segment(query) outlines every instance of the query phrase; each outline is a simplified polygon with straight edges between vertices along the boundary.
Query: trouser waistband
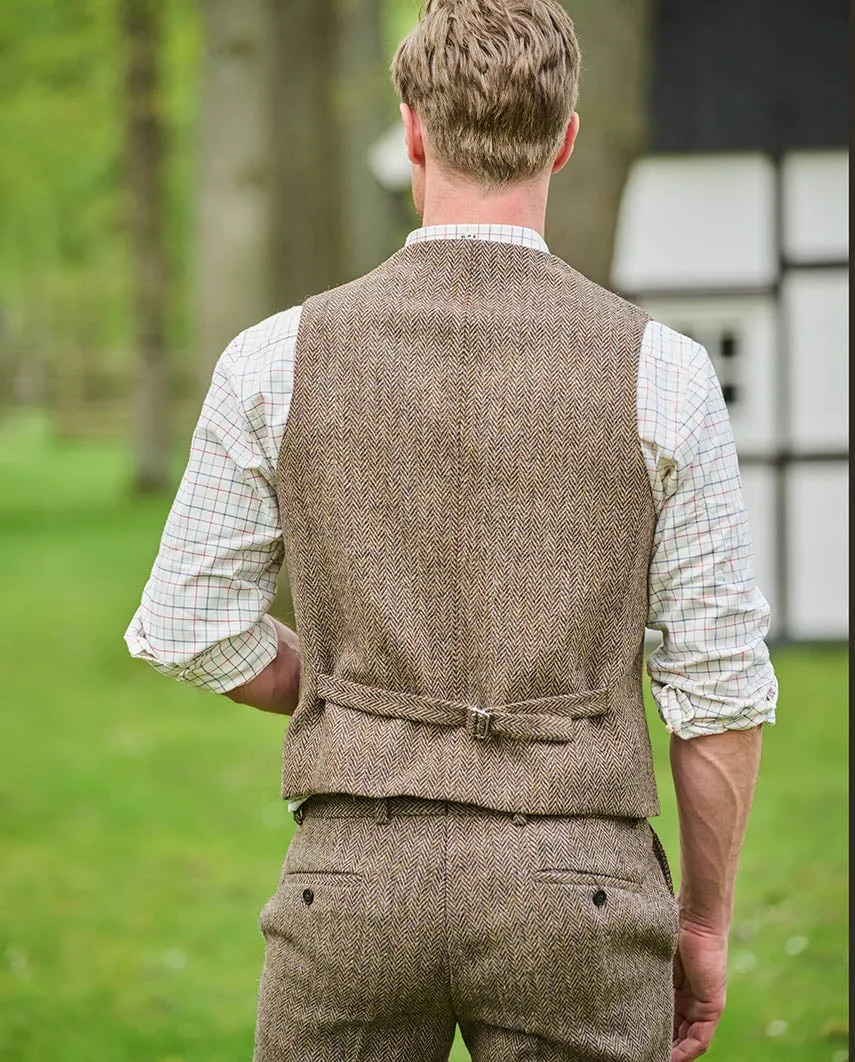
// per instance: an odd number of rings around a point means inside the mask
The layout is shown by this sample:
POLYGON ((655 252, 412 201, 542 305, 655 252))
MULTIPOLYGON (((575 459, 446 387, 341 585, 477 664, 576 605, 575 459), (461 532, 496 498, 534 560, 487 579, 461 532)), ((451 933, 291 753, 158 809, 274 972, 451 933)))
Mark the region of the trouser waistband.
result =
MULTIPOLYGON (((404 795, 379 797, 342 793, 323 793, 310 795, 293 813, 295 821, 300 824, 304 821, 306 809, 311 816, 345 818, 370 818, 382 824, 396 817, 417 816, 440 816, 452 813, 506 818, 515 825, 525 825, 531 817, 535 820, 538 816, 525 813, 504 811, 467 803, 404 795)), ((644 821, 652 836, 654 850, 668 886, 673 894, 674 888, 669 863, 662 842, 652 824, 643 819, 639 821, 644 821)))

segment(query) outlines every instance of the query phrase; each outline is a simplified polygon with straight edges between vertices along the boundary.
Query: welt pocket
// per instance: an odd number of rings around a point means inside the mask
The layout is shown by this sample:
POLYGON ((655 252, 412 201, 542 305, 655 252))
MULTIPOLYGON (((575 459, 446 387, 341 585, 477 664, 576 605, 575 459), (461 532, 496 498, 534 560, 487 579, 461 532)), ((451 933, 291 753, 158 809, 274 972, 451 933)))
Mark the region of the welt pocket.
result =
POLYGON ((533 872, 533 877, 540 882, 555 884, 567 884, 591 887, 598 885, 608 885, 641 893, 644 889, 640 880, 608 873, 602 873, 591 869, 537 867, 533 872))
POLYGON ((282 875, 281 880, 282 884, 290 882, 308 884, 317 883, 347 885, 357 884, 363 881, 363 874, 352 871, 342 871, 330 869, 301 869, 285 871, 282 875))

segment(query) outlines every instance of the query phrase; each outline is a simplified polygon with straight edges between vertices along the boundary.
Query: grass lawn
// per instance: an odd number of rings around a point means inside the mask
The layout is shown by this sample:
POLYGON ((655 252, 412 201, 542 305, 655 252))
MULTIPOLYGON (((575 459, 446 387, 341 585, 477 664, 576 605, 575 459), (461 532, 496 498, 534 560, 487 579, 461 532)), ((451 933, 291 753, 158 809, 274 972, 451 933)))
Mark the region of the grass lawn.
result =
MULTIPOLYGON (((37 425, 0 436, 0 581, 3 587, 3 709, 0 715, 0 810, 3 834, 0 885, 0 1058, 8 1062, 249 1062, 256 991, 263 951, 256 916, 274 886, 294 825, 278 795, 280 742, 285 722, 166 680, 127 656, 121 639, 150 568, 168 503, 126 499, 121 454, 113 447, 52 445, 37 425)), ((728 1010, 709 1055, 710 1062, 845 1062, 848 1042, 846 976, 847 908, 847 663, 842 650, 792 649, 774 654, 783 692, 777 726, 767 731, 761 779, 743 859, 732 943, 728 1010)), ((663 726, 651 719, 664 810, 656 825, 676 863, 675 817, 663 726)), ((469 1058, 460 1042, 451 1059, 469 1058)))

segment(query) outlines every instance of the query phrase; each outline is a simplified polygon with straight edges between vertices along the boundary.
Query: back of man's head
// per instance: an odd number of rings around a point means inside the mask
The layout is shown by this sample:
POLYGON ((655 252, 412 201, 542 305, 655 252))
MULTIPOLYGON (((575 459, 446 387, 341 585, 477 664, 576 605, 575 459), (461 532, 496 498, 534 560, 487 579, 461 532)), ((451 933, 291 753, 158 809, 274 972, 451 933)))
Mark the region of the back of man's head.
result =
POLYGON ((418 114, 435 157, 452 170, 486 187, 499 187, 533 177, 547 170, 561 147, 567 125, 576 107, 581 58, 573 23, 558 0, 426 0, 419 23, 401 43, 392 62, 392 76, 401 100, 418 114))

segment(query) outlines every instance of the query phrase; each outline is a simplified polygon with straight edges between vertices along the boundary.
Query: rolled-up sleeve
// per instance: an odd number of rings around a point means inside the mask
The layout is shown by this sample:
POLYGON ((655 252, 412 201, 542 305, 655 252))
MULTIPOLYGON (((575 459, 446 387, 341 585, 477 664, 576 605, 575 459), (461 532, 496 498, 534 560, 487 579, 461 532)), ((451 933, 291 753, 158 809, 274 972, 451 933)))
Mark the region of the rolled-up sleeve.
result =
POLYGON ((275 489, 274 472, 256 429, 243 408, 231 359, 240 352, 240 336, 219 359, 193 435, 188 463, 166 523, 152 572, 143 592, 141 603, 124 636, 131 655, 148 661, 157 671, 196 686, 222 694, 254 678, 277 656, 277 635, 267 612, 274 597, 284 551, 275 489))
POLYGON ((647 668, 659 713, 668 730, 684 739, 775 722, 778 686, 765 639, 769 629, 770 607, 755 581, 753 553, 732 429, 720 384, 705 349, 693 343, 684 367, 679 418, 666 446, 657 448, 658 511, 650 569, 648 627, 662 632, 662 644, 648 657, 647 668))

